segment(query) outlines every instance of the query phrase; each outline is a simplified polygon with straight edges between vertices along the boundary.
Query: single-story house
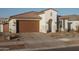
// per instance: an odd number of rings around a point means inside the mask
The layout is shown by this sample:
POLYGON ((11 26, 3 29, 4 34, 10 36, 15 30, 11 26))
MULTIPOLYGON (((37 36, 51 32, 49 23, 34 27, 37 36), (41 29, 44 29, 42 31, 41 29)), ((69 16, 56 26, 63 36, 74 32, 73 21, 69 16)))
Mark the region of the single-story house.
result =
POLYGON ((28 32, 41 32, 45 33, 50 32, 56 32, 57 30, 57 11, 54 9, 50 8, 39 12, 34 11, 30 12, 27 12, 15 15, 11 16, 10 15, 9 24, 9 32, 13 33, 17 33, 28 32))
POLYGON ((72 31, 79 31, 79 15, 66 15, 68 16, 63 16, 59 17, 59 31, 69 31, 67 32, 72 31))
POLYGON ((0 18, 0 32, 9 32, 9 29, 8 18, 0 18))

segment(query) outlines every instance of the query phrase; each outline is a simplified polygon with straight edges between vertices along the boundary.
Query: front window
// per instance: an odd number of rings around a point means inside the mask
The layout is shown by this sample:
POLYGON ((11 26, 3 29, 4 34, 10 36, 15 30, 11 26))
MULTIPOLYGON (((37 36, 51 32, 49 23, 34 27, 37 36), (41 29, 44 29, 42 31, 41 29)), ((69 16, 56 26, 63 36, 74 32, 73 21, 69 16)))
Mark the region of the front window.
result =
POLYGON ((52 12, 51 11, 50 16, 52 16, 52 12))

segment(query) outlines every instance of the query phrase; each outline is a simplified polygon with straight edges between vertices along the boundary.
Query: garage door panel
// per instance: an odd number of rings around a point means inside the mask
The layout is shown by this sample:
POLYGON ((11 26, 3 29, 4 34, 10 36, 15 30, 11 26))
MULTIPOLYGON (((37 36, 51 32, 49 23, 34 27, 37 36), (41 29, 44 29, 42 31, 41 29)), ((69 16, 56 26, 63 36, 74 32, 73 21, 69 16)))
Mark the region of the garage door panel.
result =
POLYGON ((19 32, 39 32, 39 21, 37 20, 20 20, 19 23, 19 32))
POLYGON ((3 32, 9 32, 9 24, 4 24, 3 27, 3 32))

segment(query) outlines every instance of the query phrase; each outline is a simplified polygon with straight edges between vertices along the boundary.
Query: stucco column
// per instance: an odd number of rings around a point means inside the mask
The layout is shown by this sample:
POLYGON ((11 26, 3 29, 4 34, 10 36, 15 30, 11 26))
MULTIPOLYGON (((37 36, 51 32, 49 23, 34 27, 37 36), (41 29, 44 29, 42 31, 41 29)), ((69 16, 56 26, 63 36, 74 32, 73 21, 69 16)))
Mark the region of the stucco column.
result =
POLYGON ((63 27, 64 22, 63 24, 63 18, 62 21, 62 26, 61 31, 64 31, 64 27, 63 29, 64 25, 63 27))

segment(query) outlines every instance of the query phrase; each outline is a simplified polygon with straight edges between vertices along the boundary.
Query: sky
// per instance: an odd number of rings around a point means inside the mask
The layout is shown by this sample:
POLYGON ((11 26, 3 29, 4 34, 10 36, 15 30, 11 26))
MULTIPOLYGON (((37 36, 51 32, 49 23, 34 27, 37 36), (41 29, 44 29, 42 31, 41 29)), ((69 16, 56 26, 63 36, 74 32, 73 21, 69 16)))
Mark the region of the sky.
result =
MULTIPOLYGON (((45 9, 46 8, 0 8, 0 17, 7 17, 18 14, 31 11, 41 11, 45 9)), ((58 10, 58 15, 73 15, 71 14, 75 15, 79 15, 79 8, 56 8, 57 12, 58 10)))

